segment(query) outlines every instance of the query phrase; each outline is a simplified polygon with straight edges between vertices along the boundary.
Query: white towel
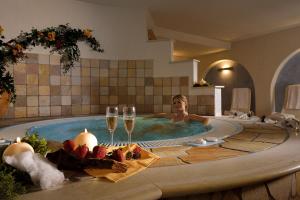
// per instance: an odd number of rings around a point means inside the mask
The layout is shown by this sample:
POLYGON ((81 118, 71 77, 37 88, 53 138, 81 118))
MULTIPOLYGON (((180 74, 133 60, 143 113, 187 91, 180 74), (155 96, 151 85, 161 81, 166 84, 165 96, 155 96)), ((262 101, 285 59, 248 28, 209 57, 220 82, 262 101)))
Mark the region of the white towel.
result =
POLYGON ((232 92, 232 98, 231 111, 249 112, 250 111, 251 101, 251 92, 250 88, 234 88, 232 92))
POLYGON ((285 104, 284 108, 287 109, 300 109, 300 84, 296 84, 298 85, 288 85, 286 89, 285 104))

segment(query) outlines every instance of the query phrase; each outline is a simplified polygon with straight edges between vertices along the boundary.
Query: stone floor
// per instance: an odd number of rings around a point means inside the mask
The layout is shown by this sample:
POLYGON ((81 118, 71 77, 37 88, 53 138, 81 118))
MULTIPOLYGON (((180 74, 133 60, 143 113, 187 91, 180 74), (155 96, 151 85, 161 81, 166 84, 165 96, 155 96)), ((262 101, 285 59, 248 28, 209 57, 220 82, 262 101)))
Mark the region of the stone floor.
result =
POLYGON ((272 127, 264 126, 264 128, 256 125, 251 126, 247 124, 242 132, 238 134, 225 139, 225 142, 221 144, 207 147, 190 147, 186 146, 170 147, 166 147, 151 149, 152 152, 160 156, 160 160, 153 164, 151 167, 173 166, 176 165, 192 164, 201 162, 208 161, 223 159, 244 155, 261 151, 271 148, 280 144, 284 142, 288 137, 287 131, 278 127, 272 127))

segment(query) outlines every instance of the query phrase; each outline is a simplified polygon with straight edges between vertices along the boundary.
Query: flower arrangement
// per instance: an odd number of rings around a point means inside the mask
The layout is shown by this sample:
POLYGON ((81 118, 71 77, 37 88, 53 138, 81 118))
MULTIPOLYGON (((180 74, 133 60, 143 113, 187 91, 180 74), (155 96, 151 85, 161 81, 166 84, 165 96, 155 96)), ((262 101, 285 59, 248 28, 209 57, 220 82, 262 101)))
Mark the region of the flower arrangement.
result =
POLYGON ((104 50, 100 48, 100 43, 92 36, 92 32, 89 28, 84 30, 72 28, 68 24, 64 25, 60 25, 56 27, 51 27, 40 30, 34 28, 29 32, 21 32, 19 36, 4 43, 4 39, 3 33, 4 29, 0 26, 0 95, 6 91, 10 96, 10 102, 14 103, 16 98, 16 93, 14 85, 14 80, 12 75, 7 69, 8 65, 17 63, 26 58, 25 50, 30 50, 31 47, 39 46, 43 46, 45 48, 50 48, 50 53, 58 53, 61 57, 60 61, 62 65, 65 72, 69 71, 71 67, 74 67, 74 62, 79 61, 80 51, 78 47, 77 42, 81 41, 85 41, 93 50, 99 52, 103 52, 104 50))

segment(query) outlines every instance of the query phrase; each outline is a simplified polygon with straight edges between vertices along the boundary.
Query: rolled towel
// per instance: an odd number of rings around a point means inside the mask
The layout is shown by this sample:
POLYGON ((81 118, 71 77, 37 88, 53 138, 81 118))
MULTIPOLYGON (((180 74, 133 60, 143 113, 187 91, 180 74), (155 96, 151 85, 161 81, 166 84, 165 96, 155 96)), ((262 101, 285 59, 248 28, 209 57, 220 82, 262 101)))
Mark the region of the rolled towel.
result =
POLYGON ((60 186, 64 182, 65 178, 63 173, 55 168, 51 163, 39 154, 35 153, 30 152, 32 151, 28 151, 21 153, 11 156, 4 156, 4 161, 8 164, 22 171, 26 172, 30 175, 31 179, 34 184, 39 184, 42 189, 49 189, 60 186))

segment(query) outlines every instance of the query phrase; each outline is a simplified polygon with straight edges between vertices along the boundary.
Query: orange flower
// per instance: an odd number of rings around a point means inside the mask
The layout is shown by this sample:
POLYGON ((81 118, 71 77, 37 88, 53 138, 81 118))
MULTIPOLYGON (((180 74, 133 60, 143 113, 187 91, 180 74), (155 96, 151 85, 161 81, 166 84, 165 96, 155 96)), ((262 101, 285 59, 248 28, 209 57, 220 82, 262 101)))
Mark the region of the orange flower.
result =
POLYGON ((23 48, 20 44, 16 44, 13 50, 12 51, 14 56, 18 55, 17 54, 22 52, 23 48))
POLYGON ((19 52, 21 52, 23 48, 20 44, 16 44, 15 49, 19 52))
POLYGON ((56 33, 52 31, 53 32, 49 32, 48 35, 48 40, 51 41, 55 41, 56 33))
POLYGON ((4 30, 1 25, 0 27, 0 36, 1 36, 4 30))
POLYGON ((92 35, 92 30, 88 29, 85 29, 84 32, 84 36, 88 37, 89 39, 92 35))

